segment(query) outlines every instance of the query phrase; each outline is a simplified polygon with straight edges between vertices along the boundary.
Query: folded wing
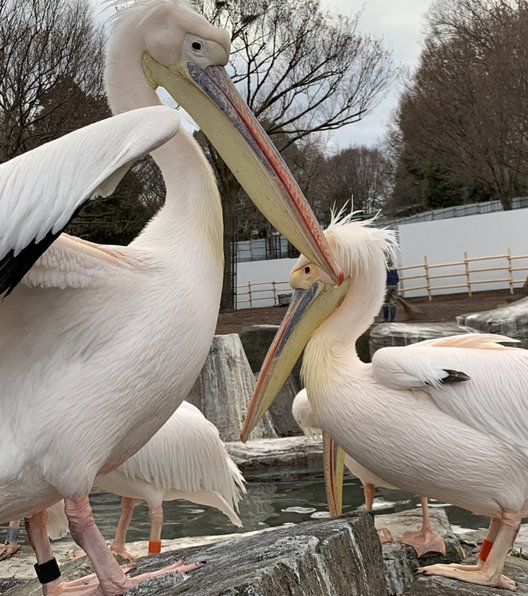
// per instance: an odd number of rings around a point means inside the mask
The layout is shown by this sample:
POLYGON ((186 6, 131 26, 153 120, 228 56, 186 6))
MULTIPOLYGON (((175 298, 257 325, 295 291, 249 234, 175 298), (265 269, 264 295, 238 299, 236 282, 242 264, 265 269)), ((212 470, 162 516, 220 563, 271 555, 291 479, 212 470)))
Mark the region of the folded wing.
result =
POLYGON ((385 348, 375 353, 372 363, 373 375, 377 382, 387 387, 412 392, 419 390, 430 395, 437 407, 449 415, 486 434, 492 435, 528 455, 528 431, 526 425, 528 418, 528 351, 521 349, 503 346, 501 342, 516 342, 510 338, 488 334, 473 334, 428 341, 400 348, 385 348))

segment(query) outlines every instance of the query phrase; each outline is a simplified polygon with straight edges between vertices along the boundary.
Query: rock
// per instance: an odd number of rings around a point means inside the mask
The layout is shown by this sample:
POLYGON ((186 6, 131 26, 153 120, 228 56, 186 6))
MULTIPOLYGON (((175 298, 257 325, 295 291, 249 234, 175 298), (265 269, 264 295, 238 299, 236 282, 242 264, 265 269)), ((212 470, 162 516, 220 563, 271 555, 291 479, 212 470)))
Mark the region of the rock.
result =
POLYGON ((452 323, 432 323, 428 324, 418 323, 414 324, 406 323, 384 323, 378 325, 371 330, 370 335, 370 353, 372 357, 379 348, 394 346, 404 346, 416 343, 424 340, 438 338, 447 336, 474 332, 473 330, 463 326, 452 323))
MULTIPOLYGON (((245 444, 239 441, 226 443, 227 451, 243 472, 276 468, 279 475, 283 478, 284 473, 280 468, 290 466, 295 470, 302 470, 316 472, 322 471, 323 463, 323 450, 321 441, 300 436, 271 439, 250 440, 245 444)), ((266 477, 271 480, 271 476, 266 477)))
MULTIPOLYGON (((413 584, 404 594, 404 596, 498 596, 503 596, 513 593, 511 592, 467 583, 441 577, 418 575, 413 584)), ((519 586, 518 590, 514 592, 516 596, 528 596, 528 561, 510 556, 507 559, 504 574, 517 582, 519 586)), ((464 562, 469 564, 474 563, 476 558, 464 562)))
MULTIPOLYGON (((300 383, 300 375, 301 357, 297 363, 271 407, 269 413, 276 432, 278 436, 294 436, 302 434, 291 413, 291 407, 294 397, 302 387, 300 383)), ((255 375, 259 373, 266 354, 274 338, 279 327, 275 325, 254 325, 245 328, 240 335, 240 338, 250 365, 255 375)))
MULTIPOLYGON (((222 440, 227 441, 238 440, 243 421, 254 384, 254 376, 248 362, 238 334, 216 335, 205 364, 196 382, 186 400, 198 407, 205 416, 209 420, 218 428, 222 440)), ((263 420, 255 429, 251 435, 255 438, 275 438, 276 436, 270 417, 267 413, 263 420)))
MULTIPOLYGON (((273 340, 279 327, 278 325, 253 325, 244 328, 240 334, 240 339, 246 353, 247 358, 252 370, 256 375, 260 370, 269 347, 273 340)), ((302 361, 302 355, 293 369, 292 374, 296 387, 302 388, 300 377, 300 369, 302 361)))
POLYGON ((292 403, 299 390, 292 375, 290 375, 279 392, 275 400, 268 411, 276 434, 280 437, 288 437, 300 435, 302 432, 292 415, 292 403))
MULTIPOLYGON (((205 547, 196 547, 178 552, 178 558, 183 556, 188 562, 204 560, 208 563, 201 569, 185 575, 173 574, 155 578, 127 592, 128 596, 175 596, 184 594, 200 596, 379 596, 385 593, 380 545, 369 515, 362 513, 343 518, 318 522, 308 522, 259 534, 205 547)), ((138 560, 138 568, 130 575, 156 570, 173 561, 176 555, 172 552, 138 560)), ((37 582, 33 581, 7 593, 11 596, 31 596, 42 593, 31 591, 37 582)), ((63 565, 63 576, 78 577, 79 560, 63 565)))
POLYGON ((422 512, 420 508, 395 513, 375 516, 375 525, 377 529, 384 528, 389 528, 394 541, 382 545, 386 585, 389 594, 394 595, 404 594, 406 589, 412 585, 416 578, 415 570, 421 565, 428 565, 440 562, 444 563, 459 562, 463 561, 465 554, 458 538, 453 532, 444 509, 430 509, 430 519, 433 530, 443 537, 446 548, 446 557, 435 552, 418 559, 413 548, 399 542, 404 532, 418 530, 422 525, 422 512))
POLYGON ((516 344, 528 349, 528 298, 524 298, 492 310, 457 316, 457 324, 466 326, 483 333, 491 333, 503 335, 520 340, 521 344, 516 344))
MULTIPOLYGON (((65 581, 71 581, 93 573, 90 561, 86 556, 78 559, 64 563, 60 565, 62 576, 65 581)), ((11 596, 42 596, 42 589, 41 585, 36 578, 29 581, 25 581, 20 585, 9 590, 9 585, 5 585, 0 591, 4 591, 11 596)), ((33 554, 33 561, 35 560, 33 554)))
MULTIPOLYGON (((182 594, 206 596, 360 596, 380 596, 386 592, 382 571, 381 549, 371 522, 367 514, 357 514, 350 517, 316 523, 309 522, 213 546, 192 554, 192 560, 207 560, 205 567, 188 575, 186 579, 179 577, 169 585, 161 577, 128 592, 129 596, 157 595, 161 596, 182 594)), ((167 562, 169 557, 162 555, 153 559, 140 561, 138 573, 159 568, 162 561, 167 562)), ((191 560, 190 552, 185 559, 191 560)))

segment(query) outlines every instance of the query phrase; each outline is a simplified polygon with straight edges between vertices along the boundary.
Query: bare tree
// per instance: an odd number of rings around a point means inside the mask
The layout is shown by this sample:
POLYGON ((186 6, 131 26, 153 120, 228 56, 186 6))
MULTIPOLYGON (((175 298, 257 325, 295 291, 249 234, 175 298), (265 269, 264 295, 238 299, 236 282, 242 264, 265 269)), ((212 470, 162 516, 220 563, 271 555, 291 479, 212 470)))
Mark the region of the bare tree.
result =
POLYGON ((485 195, 490 193, 499 198, 505 209, 511 209, 511 198, 525 188, 528 171, 528 85, 526 77, 528 66, 528 50, 525 37, 528 24, 528 0, 439 0, 429 14, 429 33, 419 68, 401 102, 397 122, 402 134, 402 158, 407 172, 415 170, 421 181, 423 191, 446 195, 448 201, 453 200, 449 192, 458 187, 459 201, 471 200, 471 194, 483 189, 485 195))
POLYGON ((325 160, 321 165, 321 178, 324 188, 316 201, 316 210, 327 223, 331 207, 339 209, 348 204, 348 209, 360 210, 367 214, 372 214, 382 207, 388 198, 391 190, 391 169, 388 161, 380 149, 362 146, 348 148, 325 160))
MULTIPOLYGON (((200 0, 195 3, 210 20, 232 31, 233 51, 231 61, 232 77, 245 99, 281 152, 317 133, 334 130, 360 119, 376 106, 393 77, 390 56, 379 41, 358 31, 358 17, 347 17, 322 11, 319 0, 200 0)), ((223 307, 231 307, 233 302, 233 280, 230 255, 236 225, 235 216, 240 187, 211 146, 207 150, 218 176, 223 203, 226 238, 225 246, 227 267, 224 282, 223 307)))
POLYGON ((100 107, 105 116, 108 112, 104 101, 94 101, 103 97, 102 77, 103 33, 92 21, 88 0, 0 0, 0 163, 42 143, 102 117, 100 107), (92 99, 91 105, 81 105, 88 96, 92 99))

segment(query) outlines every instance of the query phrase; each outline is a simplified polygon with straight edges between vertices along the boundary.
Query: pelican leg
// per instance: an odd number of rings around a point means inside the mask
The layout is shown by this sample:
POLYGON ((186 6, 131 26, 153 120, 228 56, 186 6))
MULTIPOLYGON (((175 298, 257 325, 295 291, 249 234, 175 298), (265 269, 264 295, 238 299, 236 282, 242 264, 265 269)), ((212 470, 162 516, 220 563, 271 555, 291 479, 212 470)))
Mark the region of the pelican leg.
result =
POLYGON ((47 531, 47 511, 43 511, 25 519, 25 523, 28 539, 35 552, 37 560, 37 565, 40 570, 47 566, 47 574, 50 574, 49 568, 57 570, 59 576, 50 581, 50 577, 43 579, 41 571, 37 571, 40 580, 42 584, 42 591, 45 596, 53 596, 65 593, 73 595, 78 594, 87 596, 99 594, 98 589, 99 583, 94 573, 84 578, 82 585, 79 585, 80 579, 75 582, 65 583, 60 576, 60 572, 54 558, 47 531))
MULTIPOLYGON (((189 572, 201 567, 202 563, 196 563, 185 565, 180 561, 157 571, 143 574, 133 577, 126 577, 124 569, 118 565, 96 525, 92 513, 88 497, 87 495, 79 498, 65 498, 65 511, 69 521, 71 534, 74 539, 85 551, 89 557, 100 585, 94 593, 85 590, 86 581, 93 582, 92 575, 63 586, 69 588, 62 591, 75 594, 103 594, 107 596, 118 596, 135 586, 151 578, 169 573, 189 572), (77 591, 78 588, 84 591, 77 591)), ((124 567, 127 571, 131 569, 131 565, 124 567)), ((58 594, 62 592, 52 592, 58 594)))
MULTIPOLYGON (((364 483, 363 487, 365 503, 365 510, 373 517, 372 513, 375 490, 375 486, 370 483, 364 483)), ((377 530, 379 539, 382 544, 390 542, 393 540, 392 536, 388 528, 381 528, 377 530)))
POLYGON ((150 555, 159 554, 161 551, 161 536, 163 525, 163 505, 149 507, 150 531, 148 554, 150 555))
POLYGON ((422 509, 422 528, 418 531, 409 531, 405 532, 401 539, 401 543, 410 545, 414 548, 419 558, 430 552, 438 552, 445 556, 446 550, 444 541, 441 536, 433 531, 430 522, 428 502, 427 497, 420 497, 420 501, 422 509))
POLYGON ((460 568, 464 570, 475 569, 481 568, 487 559, 500 528, 500 518, 492 518, 486 535, 481 546, 477 563, 474 565, 463 565, 454 563, 450 565, 456 568, 460 568))
POLYGON ((18 543, 18 532, 20 523, 20 519, 10 522, 5 543, 0 546, 0 561, 7 559, 11 557, 19 551, 21 547, 18 543))
POLYGON ((460 565, 433 565, 420 568, 416 571, 428 575, 437 575, 451 578, 470 583, 514 591, 518 588, 516 582, 502 574, 507 555, 520 527, 521 517, 517 514, 507 512, 501 517, 499 530, 488 557, 481 565, 464 566, 460 565))
POLYGON ((126 550, 126 538, 127 530, 132 519, 136 499, 127 497, 121 497, 121 503, 120 518, 117 526, 113 542, 110 546, 111 550, 129 560, 135 560, 134 556, 126 550))

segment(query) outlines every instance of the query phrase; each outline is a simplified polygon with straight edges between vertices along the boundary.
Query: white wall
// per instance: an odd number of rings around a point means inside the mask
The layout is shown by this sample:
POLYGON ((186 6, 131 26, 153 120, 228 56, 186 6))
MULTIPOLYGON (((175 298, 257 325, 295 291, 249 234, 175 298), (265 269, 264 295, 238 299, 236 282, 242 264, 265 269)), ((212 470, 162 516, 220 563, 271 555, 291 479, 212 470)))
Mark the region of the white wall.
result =
MULTIPOLYGON (((276 294, 293 292, 287 283, 291 270, 297 259, 277 259, 271 260, 247 262, 238 263, 237 268, 237 308, 249 308, 248 297, 241 294, 246 290, 241 286, 247 286, 247 283, 255 284, 261 282, 287 282, 285 283, 277 283, 276 290, 276 294)), ((252 296, 259 299, 253 303, 253 307, 274 306, 272 286, 269 284, 266 286, 254 286, 255 290, 267 290, 263 292, 256 293, 252 296)))
MULTIPOLYGON (((528 209, 518 209, 513 211, 476 215, 460 218, 409 224, 399 226, 399 239, 401 250, 398 266, 406 266, 421 263, 426 255, 430 264, 463 261, 464 251, 468 251, 468 257, 476 257, 506 254, 509 248, 514 256, 528 254, 528 209)), ((471 279, 507 278, 507 271, 472 274, 471 279)), ((507 262, 503 259, 470 263, 471 268, 482 268, 493 267, 495 263, 502 266, 507 262)), ((462 283, 466 280, 463 276, 434 280, 435 285, 444 285, 462 283)), ((508 287, 504 284, 485 283, 473 286, 472 291, 479 291, 508 287)), ((450 270, 445 268, 430 271, 432 275, 463 271, 463 267, 455 267, 450 270)), ((528 259, 513 260, 513 266, 524 267, 528 265, 528 259)), ((404 288, 422 284, 424 280, 411 280, 404 283, 404 288)), ((454 293, 468 291, 463 288, 437 291, 437 293, 454 293)), ((425 295, 425 291, 406 292, 406 296, 425 295)), ((526 272, 514 272, 513 278, 524 279, 526 272)), ((423 269, 412 270, 417 273, 422 273, 423 269)), ((411 271, 405 271, 404 275, 412 275, 411 271)))
MULTIPOLYGON (((465 250, 470 258, 504 254, 510 249, 513 255, 528 255, 528 209, 518 209, 513 211, 482 214, 464 217, 400 225, 398 231, 401 250, 398 260, 398 267, 420 264, 427 255, 429 265, 463 261, 465 250)), ((291 270, 296 260, 292 259, 271 260, 239 263, 237 269, 237 308, 249 308, 248 298, 243 293, 248 282, 255 284, 260 282, 287 282, 291 270)), ((253 286, 255 290, 266 290, 253 295, 253 307, 271 306, 275 304, 273 297, 272 285, 269 283, 265 286, 253 286)), ((507 278, 507 271, 472 273, 471 280, 498 278, 507 278)), ((426 283, 423 279, 404 281, 405 296, 422 296, 427 294, 426 290, 408 292, 405 288, 426 283)), ((506 265, 505 259, 469 263, 471 268, 486 268, 506 265)), ((465 283, 465 276, 443 278, 430 282, 434 286, 465 283)), ((508 287, 506 283, 484 283, 471 286, 474 292, 508 287)), ((432 269, 430 275, 463 272, 464 268, 460 267, 432 269)), ((287 283, 276 285, 276 293, 290 293, 291 289, 287 283)), ((434 294, 467 292, 466 288, 436 290, 434 294)), ((524 282, 528 271, 513 272, 513 278, 524 282)), ((528 259, 513 260, 513 267, 528 267, 528 259)), ((423 274, 423 268, 404 272, 403 275, 423 274)))

